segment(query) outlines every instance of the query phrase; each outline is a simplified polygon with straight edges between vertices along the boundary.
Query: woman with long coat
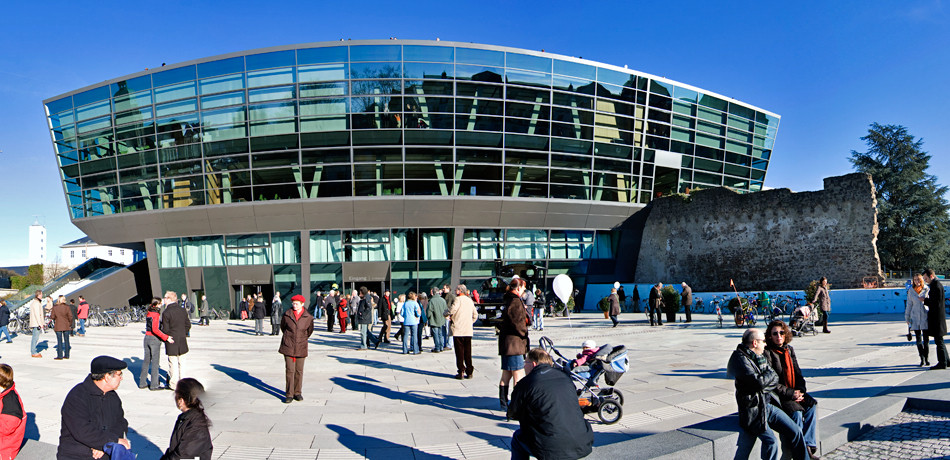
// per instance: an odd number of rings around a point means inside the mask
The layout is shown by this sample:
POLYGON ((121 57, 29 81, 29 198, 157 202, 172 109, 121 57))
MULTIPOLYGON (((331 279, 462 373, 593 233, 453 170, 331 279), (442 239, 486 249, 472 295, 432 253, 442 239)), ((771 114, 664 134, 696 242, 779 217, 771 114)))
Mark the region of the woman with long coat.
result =
POLYGON ((524 356, 528 350, 528 318, 526 308, 521 298, 526 287, 525 281, 520 278, 515 278, 510 282, 504 297, 505 305, 499 330, 498 342, 502 373, 499 385, 499 397, 501 409, 507 411, 509 382, 514 379, 514 386, 525 376, 524 365, 524 356))
POLYGON ((286 380, 285 403, 289 403, 294 400, 302 401, 302 382, 304 362, 308 354, 308 341, 313 332, 313 316, 309 314, 304 307, 306 300, 302 295, 296 295, 291 298, 292 309, 287 310, 282 317, 281 328, 283 334, 278 352, 285 357, 285 376, 286 380))
POLYGON ((778 376, 779 383, 773 392, 780 400, 782 409, 801 429, 805 444, 813 457, 817 452, 817 424, 816 411, 817 401, 807 392, 805 380, 800 369, 794 349, 789 344, 792 339, 791 330, 785 322, 780 320, 773 320, 766 329, 766 347, 764 355, 769 364, 778 376))
MULTIPOLYGON (((926 299, 929 293, 929 287, 924 281, 922 275, 918 274, 912 278, 912 286, 907 289, 907 298, 905 306, 905 320, 908 325, 908 331, 913 331, 915 335, 917 348, 920 359, 920 366, 930 366, 929 355, 928 313, 924 304, 924 299, 926 299)), ((910 339, 910 332, 908 332, 908 339, 910 339)))

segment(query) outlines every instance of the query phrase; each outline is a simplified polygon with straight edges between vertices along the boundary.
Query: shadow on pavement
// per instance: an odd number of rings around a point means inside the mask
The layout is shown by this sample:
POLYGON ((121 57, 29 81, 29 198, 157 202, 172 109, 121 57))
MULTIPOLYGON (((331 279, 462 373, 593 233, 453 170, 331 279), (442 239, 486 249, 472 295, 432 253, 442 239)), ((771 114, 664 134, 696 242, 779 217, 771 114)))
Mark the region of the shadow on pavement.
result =
POLYGON ((369 393, 395 401, 405 401, 423 406, 438 407, 463 414, 485 418, 495 419, 499 418, 491 413, 471 409, 488 409, 493 403, 497 408, 497 399, 489 397, 463 397, 447 395, 440 395, 428 392, 418 392, 412 391, 402 392, 391 389, 379 384, 377 380, 361 376, 351 376, 342 377, 332 377, 330 381, 346 390, 369 393))
POLYGON ((861 398, 889 394, 901 394, 937 390, 946 390, 949 385, 945 382, 938 382, 930 384, 922 384, 900 385, 895 387, 889 386, 878 386, 855 388, 844 388, 813 391, 808 393, 818 398, 861 398))
MULTIPOLYGON (((889 374, 909 372, 916 372, 922 369, 918 366, 908 364, 903 366, 880 366, 858 367, 852 367, 844 368, 840 367, 818 368, 803 369, 803 373, 805 378, 815 377, 838 376, 866 375, 879 374, 889 374)), ((914 360, 920 359, 914 356, 914 360)))
MULTIPOLYGON (((348 358, 332 355, 327 356, 336 359, 340 362, 346 364, 357 364, 376 368, 389 369, 409 373, 435 377, 439 377, 449 379, 453 379, 455 373, 441 373, 428 370, 392 364, 376 360, 355 358, 348 358)), ((417 355, 407 355, 407 359, 411 359, 410 356, 419 356, 417 355)), ((452 357, 454 362, 454 353, 452 357)))
MULTIPOLYGON (((127 435, 132 447, 132 452, 137 455, 137 460, 146 460, 159 459, 165 451, 158 446, 132 428, 129 428, 127 435)), ((169 436, 175 426, 168 426, 169 436)))
POLYGON ((451 459, 452 457, 426 453, 416 450, 411 447, 399 444, 375 437, 360 435, 351 430, 338 425, 331 424, 326 427, 337 433, 341 444, 355 453, 368 459, 393 460, 404 459, 451 459))
POLYGON ((276 397, 283 400, 285 396, 284 391, 270 385, 257 378, 250 375, 247 371, 217 364, 211 364, 214 369, 221 372, 235 380, 246 384, 265 393, 276 397))

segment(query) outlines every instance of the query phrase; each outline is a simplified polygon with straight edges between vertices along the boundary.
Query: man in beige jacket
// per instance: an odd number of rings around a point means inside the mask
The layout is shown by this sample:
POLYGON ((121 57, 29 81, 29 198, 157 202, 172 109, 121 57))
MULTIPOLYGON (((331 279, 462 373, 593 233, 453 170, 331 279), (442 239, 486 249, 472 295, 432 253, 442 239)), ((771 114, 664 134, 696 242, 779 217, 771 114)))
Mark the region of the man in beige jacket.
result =
POLYGON ((456 289, 456 296, 449 308, 449 315, 451 322, 450 326, 453 338, 454 349, 456 358, 457 374, 454 378, 459 379, 471 379, 474 371, 472 360, 472 348, 473 324, 479 317, 473 301, 466 286, 460 284, 456 289))
POLYGON ((34 298, 29 301, 28 305, 30 312, 30 321, 29 325, 32 331, 31 346, 31 356, 37 358, 41 358, 42 356, 37 349, 41 331, 45 331, 45 312, 43 300, 43 294, 41 290, 36 290, 34 298))

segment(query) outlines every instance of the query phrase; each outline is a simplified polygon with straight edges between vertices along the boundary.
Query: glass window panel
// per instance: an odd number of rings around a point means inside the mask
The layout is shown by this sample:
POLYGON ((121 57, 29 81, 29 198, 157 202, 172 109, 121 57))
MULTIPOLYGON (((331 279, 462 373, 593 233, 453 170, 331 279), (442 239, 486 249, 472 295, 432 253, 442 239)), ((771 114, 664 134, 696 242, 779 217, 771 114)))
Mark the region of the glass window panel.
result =
POLYGON ((487 99, 468 99, 458 98, 456 101, 456 111, 461 114, 469 114, 473 112, 478 114, 491 115, 503 115, 504 104, 500 101, 487 99))
POLYGON ((150 108, 152 101, 151 91, 144 91, 138 93, 119 96, 115 97, 115 111, 118 112, 140 108, 150 108))
POLYGON ((347 78, 348 72, 348 65, 345 63, 329 64, 302 66, 298 67, 298 81, 302 83, 307 82, 315 82, 326 81, 343 80, 347 78))
POLYGON ((374 63, 355 63, 350 65, 350 78, 359 79, 396 78, 400 78, 401 74, 401 63, 385 62, 374 63))
POLYGON ((551 87, 551 75, 517 70, 509 70, 506 71, 506 81, 507 83, 532 86, 551 87))
MULTIPOLYGON (((351 82, 353 95, 393 94, 400 94, 402 90, 401 80, 355 80, 351 82)), ((354 99, 354 105, 357 103, 354 99)))
POLYGON ((49 114, 57 114, 73 108, 72 96, 68 96, 63 98, 53 101, 46 103, 46 107, 49 114))
POLYGON ((650 91, 655 94, 666 96, 673 96, 673 91, 674 85, 656 80, 650 80, 650 91))
POLYGON ((723 100, 716 97, 705 94, 701 94, 699 98, 699 104, 703 106, 712 108, 721 111, 726 111, 728 104, 727 102, 723 100))
POLYGON ((328 96, 344 96, 347 94, 348 84, 344 81, 339 82, 318 83, 308 84, 304 84, 300 85, 300 98, 328 96))
POLYGON ((197 69, 198 78, 212 77, 222 75, 242 72, 245 70, 244 65, 244 57, 241 56, 214 61, 198 64, 197 69))
POLYGON ((576 109, 593 109, 594 105, 594 98, 582 96, 575 94, 567 94, 555 91, 553 100, 554 104, 570 107, 576 109))
POLYGON ((567 77, 563 77, 555 75, 553 78, 553 88, 571 92, 593 92, 594 83, 592 82, 593 81, 567 77))
POLYGON ((589 65, 554 59, 553 65, 554 73, 557 74, 571 76, 589 80, 594 80, 596 76, 596 68, 589 65))
POLYGON ((206 112, 202 112, 202 121, 204 126, 227 125, 235 125, 246 121, 246 109, 243 107, 236 107, 214 111, 206 112))
POLYGON ((401 46, 397 45, 361 45, 350 47, 350 61, 354 62, 365 61, 399 61, 402 59, 401 46))
POLYGON ((300 102, 300 116, 314 116, 332 114, 344 114, 348 112, 348 98, 329 98, 325 99, 304 100, 300 102))
POLYGON ((201 106, 202 110, 207 110, 227 106, 241 104, 245 104, 245 93, 242 91, 238 91, 230 93, 209 96, 201 97, 201 106))
POLYGON ((685 101, 693 103, 697 102, 698 98, 698 92, 688 89, 677 86, 674 86, 673 95, 675 100, 681 101, 685 101))
POLYGON ((503 83, 504 68, 494 67, 467 65, 458 64, 456 67, 456 77, 461 80, 468 80, 495 83, 503 83))
POLYGON ((576 259, 589 258, 593 252, 593 247, 594 233, 581 231, 566 231, 552 230, 551 234, 550 251, 550 259, 576 259))
POLYGON ((322 132, 339 131, 349 129, 349 118, 344 114, 338 115, 327 115, 323 116, 301 117, 299 131, 303 133, 314 132, 322 132))
POLYGON ((76 111, 77 120, 81 121, 93 118, 107 115, 111 113, 111 100, 106 100, 97 103, 78 108, 76 111))
POLYGON ((194 97, 196 94, 195 82, 191 81, 183 83, 177 84, 156 89, 154 98, 156 104, 179 99, 194 97))
POLYGON ((293 68, 282 68, 247 72, 247 85, 252 88, 255 87, 290 84, 295 83, 295 72, 293 68))
POLYGON ((421 61, 434 62, 453 63, 455 54, 454 48, 438 46, 428 46, 406 45, 403 50, 405 61, 421 61))
MULTIPOLYGON (((116 114, 115 119, 117 125, 123 125, 129 123, 151 119, 153 115, 151 107, 143 108, 127 112, 116 114)), ((162 115, 164 115, 177 112, 170 112, 162 115)))
POLYGON ((552 68, 552 59, 548 58, 508 52, 506 56, 507 58, 506 66, 509 68, 513 68, 529 70, 547 73, 551 72, 552 68))
POLYGON ((729 103, 729 113, 749 120, 755 120, 755 111, 747 107, 734 103, 729 103))
POLYGON ((200 80, 201 90, 201 94, 208 94, 235 90, 244 88, 244 74, 236 74, 219 77, 208 78, 200 80))
POLYGON ((504 67, 505 57, 504 53, 500 51, 466 48, 460 47, 456 49, 456 62, 461 63, 504 67))
MULTIPOLYGON (((90 133, 96 131, 101 131, 108 129, 108 133, 99 133, 108 135, 111 134, 111 129, 109 129, 112 125, 111 117, 106 117, 92 120, 80 123, 77 125, 78 133, 81 134, 90 133)), ((83 142, 81 138, 79 142, 83 142)))
POLYGON ((163 86, 187 81, 196 79, 196 69, 194 65, 190 65, 179 68, 159 72, 152 75, 152 81, 155 88, 163 86))
POLYGON ((193 98, 191 99, 183 100, 161 105, 156 105, 155 109, 156 111, 156 116, 160 117, 164 117, 176 114, 188 112, 193 112, 197 111, 197 100, 193 98))
POLYGON ((182 251, 184 256, 185 266, 190 267, 217 266, 224 266, 225 255, 223 241, 223 237, 187 237, 182 239, 182 251))
POLYGON ((255 70, 264 69, 287 66, 293 66, 295 63, 295 50, 286 50, 280 51, 250 55, 246 56, 246 62, 247 70, 255 70))
POLYGON ((254 103, 263 102, 286 99, 293 99, 295 96, 295 86, 291 85, 292 86, 285 86, 252 90, 248 90, 248 99, 250 103, 254 103))
POLYGON ((297 61, 298 65, 307 64, 332 63, 337 62, 347 62, 347 47, 343 46, 337 47, 325 47, 302 49, 297 49, 297 61))
POLYGON ((411 80, 405 80, 404 82, 405 94, 411 94, 446 95, 453 95, 454 91, 453 82, 430 80, 417 81, 411 80))
POLYGON ((636 88, 637 76, 622 72, 604 68, 597 68, 597 80, 600 82, 623 86, 627 86, 632 88, 636 88))
POLYGON ((441 79, 452 78, 454 75, 454 65, 450 63, 418 63, 406 62, 404 66, 403 76, 406 78, 423 79, 441 79))
POLYGON ((273 253, 273 259, 274 263, 287 264, 291 264, 300 263, 300 233, 276 233, 271 235, 271 245, 273 253))
POLYGON ((107 99, 111 96, 110 85, 104 86, 88 90, 84 92, 76 94, 72 96, 75 106, 80 107, 95 102, 107 99))
POLYGON ((178 268, 184 266, 184 260, 182 256, 180 240, 176 237, 171 239, 160 239, 156 240, 156 251, 158 258, 158 264, 159 268, 178 268))

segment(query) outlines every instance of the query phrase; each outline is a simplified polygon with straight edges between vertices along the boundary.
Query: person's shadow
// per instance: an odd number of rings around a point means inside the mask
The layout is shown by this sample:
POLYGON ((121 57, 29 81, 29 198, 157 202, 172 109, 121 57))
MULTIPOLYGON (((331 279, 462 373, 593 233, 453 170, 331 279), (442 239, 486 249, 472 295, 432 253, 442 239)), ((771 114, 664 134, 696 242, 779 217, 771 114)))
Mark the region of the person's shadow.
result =
POLYGON ((340 444, 357 454, 368 459, 376 459, 409 458, 433 460, 446 459, 451 458, 442 455, 426 453, 405 445, 397 444, 384 439, 370 436, 360 435, 349 429, 335 424, 328 424, 327 428, 337 433, 340 444))
POLYGON ((214 369, 223 373, 235 380, 239 382, 244 383, 254 388, 283 400, 285 396, 284 392, 277 388, 264 382, 258 378, 250 375, 247 371, 217 364, 211 364, 214 369))
MULTIPOLYGON (((140 383, 139 379, 141 375, 142 368, 144 364, 144 360, 136 357, 123 358, 123 361, 126 362, 128 370, 135 379, 136 386, 140 383)), ((167 386, 168 378, 167 371, 163 370, 159 366, 159 380, 166 382, 167 386)), ((159 382, 151 382, 151 386, 159 386, 159 382)), ((147 378, 150 378, 150 373, 147 372, 147 378)))

